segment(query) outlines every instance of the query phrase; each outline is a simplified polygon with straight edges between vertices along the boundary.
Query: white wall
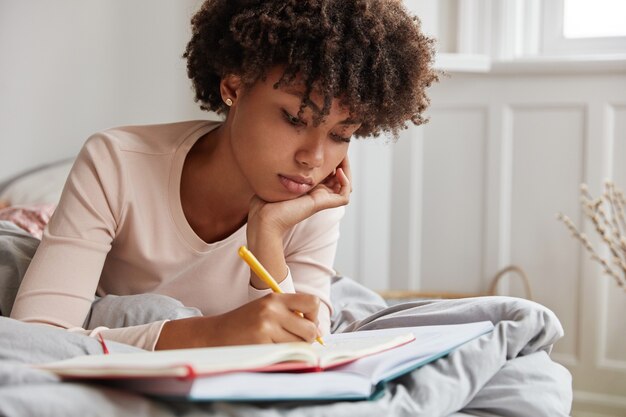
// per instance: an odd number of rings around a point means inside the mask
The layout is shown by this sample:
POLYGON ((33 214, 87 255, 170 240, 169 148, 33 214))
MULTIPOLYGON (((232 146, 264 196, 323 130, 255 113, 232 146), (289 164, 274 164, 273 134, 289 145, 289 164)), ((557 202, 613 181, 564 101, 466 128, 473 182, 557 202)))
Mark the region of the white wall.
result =
POLYGON ((76 154, 84 141, 93 132, 116 125, 165 122, 208 116, 196 107, 186 74, 185 63, 181 57, 190 33, 188 20, 201 2, 197 0, 93 0, 89 1, 75 0, 52 1, 42 0, 1 0, 0 6, 0 178, 37 164, 76 154))

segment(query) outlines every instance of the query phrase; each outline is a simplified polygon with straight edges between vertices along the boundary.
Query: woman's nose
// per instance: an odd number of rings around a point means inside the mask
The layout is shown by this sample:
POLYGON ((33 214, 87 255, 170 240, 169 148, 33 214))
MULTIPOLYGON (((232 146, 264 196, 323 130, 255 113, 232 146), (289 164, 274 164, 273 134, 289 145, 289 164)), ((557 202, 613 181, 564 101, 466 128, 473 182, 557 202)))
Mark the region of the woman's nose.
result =
POLYGON ((322 166, 324 158, 324 150, 323 141, 310 139, 298 149, 295 156, 296 160, 299 164, 304 166, 308 168, 317 168, 322 166))

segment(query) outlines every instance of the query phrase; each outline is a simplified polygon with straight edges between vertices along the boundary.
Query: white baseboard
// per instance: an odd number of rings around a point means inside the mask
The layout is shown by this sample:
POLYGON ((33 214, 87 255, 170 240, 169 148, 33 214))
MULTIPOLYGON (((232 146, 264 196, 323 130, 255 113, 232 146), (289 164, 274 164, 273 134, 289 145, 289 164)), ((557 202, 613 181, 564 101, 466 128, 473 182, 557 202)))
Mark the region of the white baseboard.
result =
POLYGON ((583 411, 573 410, 572 413, 572 417, 621 417, 615 414, 604 414, 593 412, 583 411))
POLYGON ((574 391, 574 395, 572 417, 621 417, 626 415, 626 396, 619 396, 583 391, 574 391))

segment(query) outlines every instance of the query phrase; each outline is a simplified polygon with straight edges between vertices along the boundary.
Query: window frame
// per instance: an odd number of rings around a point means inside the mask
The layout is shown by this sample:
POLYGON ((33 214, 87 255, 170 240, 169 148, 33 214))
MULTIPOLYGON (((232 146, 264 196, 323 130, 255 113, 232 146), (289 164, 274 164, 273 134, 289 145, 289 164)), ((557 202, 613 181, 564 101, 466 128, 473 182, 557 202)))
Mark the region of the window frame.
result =
POLYGON ((541 26, 542 30, 541 39, 541 55, 548 56, 601 55, 626 54, 626 36, 583 38, 566 38, 563 33, 564 19, 564 0, 553 0, 547 1, 543 0, 541 10, 541 26))
POLYGON ((564 0, 457 0, 458 7, 457 36, 457 49, 460 54, 484 54, 496 61, 512 61, 532 59, 540 60, 571 59, 595 61, 605 59, 618 59, 622 60, 626 58, 626 37, 586 38, 564 38, 563 29, 564 0))

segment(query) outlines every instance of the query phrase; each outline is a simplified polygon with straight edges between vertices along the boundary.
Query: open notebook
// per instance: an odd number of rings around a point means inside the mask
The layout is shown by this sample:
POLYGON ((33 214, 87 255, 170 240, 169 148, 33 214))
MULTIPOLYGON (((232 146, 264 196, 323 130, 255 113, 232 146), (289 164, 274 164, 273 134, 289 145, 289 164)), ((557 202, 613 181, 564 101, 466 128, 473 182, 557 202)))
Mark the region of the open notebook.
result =
POLYGON ((378 334, 365 337, 344 340, 334 339, 327 342, 325 346, 305 342, 184 349, 148 352, 121 353, 106 355, 86 355, 39 366, 67 378, 109 378, 163 377, 192 378, 243 371, 256 372, 299 371, 319 371, 344 364, 412 341, 415 337, 406 330, 399 334, 378 334))
POLYGON ((489 321, 456 325, 430 326, 365 331, 325 336, 326 347, 315 344, 298 343, 242 346, 85 356, 38 366, 66 378, 84 378, 100 380, 117 387, 157 396, 185 398, 198 401, 260 401, 358 399, 377 398, 384 390, 387 382, 447 354, 458 346, 492 330, 493 326, 489 321))

